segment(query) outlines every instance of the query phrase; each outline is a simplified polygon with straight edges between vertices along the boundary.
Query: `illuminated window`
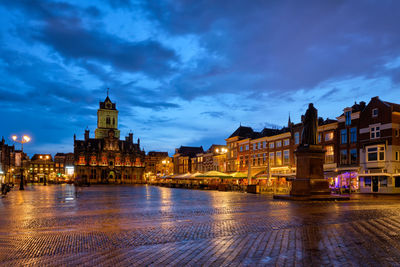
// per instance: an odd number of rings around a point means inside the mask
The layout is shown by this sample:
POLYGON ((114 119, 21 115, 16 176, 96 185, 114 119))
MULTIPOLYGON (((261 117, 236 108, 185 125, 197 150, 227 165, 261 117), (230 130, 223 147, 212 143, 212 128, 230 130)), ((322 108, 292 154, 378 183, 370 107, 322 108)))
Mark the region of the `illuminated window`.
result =
POLYGON ((263 148, 267 148, 267 142, 265 140, 263 143, 263 148))
POLYGON ((283 143, 284 146, 289 146, 290 142, 289 143, 289 139, 285 139, 283 143))
POLYGON ((245 147, 247 152, 249 149, 249 145, 245 145, 247 146, 245 147))
POLYGON ((276 147, 281 147, 282 145, 282 141, 276 141, 276 147))
POLYGON ((289 164, 289 158, 290 154, 289 150, 284 150, 283 164, 289 164))
POLYGON ((86 156, 79 156, 79 163, 77 164, 84 165, 86 164, 85 157, 86 156))
POLYGON ((272 149, 274 148, 274 142, 270 142, 269 144, 269 148, 272 149))
POLYGON ((334 163, 334 147, 332 146, 326 146, 325 149, 326 149, 325 158, 325 163, 334 163))
POLYGON ((271 166, 273 166, 275 162, 274 159, 274 152, 270 152, 269 155, 269 162, 271 166))
POLYGON ((282 165, 282 153, 281 151, 277 151, 276 154, 276 165, 282 165))
POLYGON ((257 144, 255 142, 253 145, 253 150, 257 150, 257 144))
POLYGON ((333 132, 329 132, 325 134, 325 141, 328 141, 333 140, 334 134, 333 132))

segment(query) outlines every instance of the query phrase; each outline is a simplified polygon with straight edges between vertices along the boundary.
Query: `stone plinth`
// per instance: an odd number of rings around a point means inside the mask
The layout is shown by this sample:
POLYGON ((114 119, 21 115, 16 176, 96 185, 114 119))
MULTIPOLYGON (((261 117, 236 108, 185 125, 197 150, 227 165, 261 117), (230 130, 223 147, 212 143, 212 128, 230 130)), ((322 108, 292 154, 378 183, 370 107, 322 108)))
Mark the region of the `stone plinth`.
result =
POLYGON ((324 161, 325 151, 322 146, 316 145, 311 145, 309 146, 300 146, 295 152, 297 159, 296 174, 296 178, 292 184, 292 189, 290 194, 294 196, 327 195, 331 194, 328 181, 324 177, 323 165, 324 161))

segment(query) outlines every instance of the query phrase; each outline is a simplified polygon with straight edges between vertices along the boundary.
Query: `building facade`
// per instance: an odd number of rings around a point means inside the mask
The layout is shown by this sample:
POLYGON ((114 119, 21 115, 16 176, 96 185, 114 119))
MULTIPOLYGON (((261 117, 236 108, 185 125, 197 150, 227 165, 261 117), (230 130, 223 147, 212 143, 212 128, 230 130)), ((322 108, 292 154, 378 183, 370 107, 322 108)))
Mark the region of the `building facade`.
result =
POLYGON ((174 174, 179 174, 192 173, 197 171, 196 166, 197 165, 195 159, 196 161, 197 156, 196 155, 200 153, 204 153, 204 151, 202 147, 198 147, 180 146, 182 147, 176 149, 174 154, 173 156, 174 174))
POLYGON ((156 175, 161 176, 173 174, 173 162, 172 158, 169 157, 168 152, 167 152, 150 151, 146 156, 145 161, 145 170, 146 174, 151 175, 156 175))
POLYGON ((85 129, 84 140, 77 140, 74 135, 74 157, 75 177, 80 181, 87 183, 144 183, 144 170, 145 152, 140 149, 140 140, 138 139, 137 143, 133 143, 133 134, 131 133, 123 140, 119 139, 120 132, 118 129, 118 111, 114 102, 113 104, 107 94, 106 99, 99 104, 99 109, 97 113, 97 128, 95 131, 95 138, 90 138, 90 131, 85 129))
POLYGON ((366 193, 400 193, 400 138, 399 134, 400 128, 400 105, 381 100, 379 97, 374 97, 360 114, 359 131, 359 138, 360 172, 359 177, 360 191, 366 193))
POLYGON ((34 154, 31 159, 30 162, 30 174, 28 178, 31 182, 38 183, 45 183, 49 182, 51 183, 56 181, 56 177, 55 164, 51 155, 52 154, 34 154))

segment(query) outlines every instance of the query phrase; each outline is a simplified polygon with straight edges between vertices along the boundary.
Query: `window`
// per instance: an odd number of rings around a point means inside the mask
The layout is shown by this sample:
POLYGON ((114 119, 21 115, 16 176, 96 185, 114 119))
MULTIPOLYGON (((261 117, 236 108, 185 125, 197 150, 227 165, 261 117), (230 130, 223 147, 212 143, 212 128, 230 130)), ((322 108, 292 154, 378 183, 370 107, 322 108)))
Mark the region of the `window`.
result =
POLYGON ((322 133, 318 133, 318 138, 317 143, 321 143, 322 135, 322 133))
POLYGON ((249 149, 249 145, 246 145, 246 151, 250 150, 249 149))
POLYGON ((115 125, 115 118, 113 118, 113 125, 115 125))
POLYGON ((377 117, 378 115, 378 108, 374 108, 372 111, 372 117, 377 117))
POLYGON ((350 164, 357 164, 357 149, 351 149, 350 152, 350 164))
POLYGON ((333 146, 327 146, 325 147, 326 151, 325 158, 325 163, 334 163, 334 150, 333 146))
POLYGON ((378 126, 376 127, 371 127, 370 130, 370 138, 373 139, 380 138, 380 127, 378 126))
POLYGON ((371 187, 371 177, 365 177, 364 180, 364 187, 371 187))
POLYGON ((240 146, 240 150, 242 153, 243 149, 243 146, 240 146))
POLYGON ((289 146, 290 142, 289 143, 289 139, 285 139, 283 142, 284 147, 285 146, 289 146))
POLYGON ((258 149, 262 149, 262 142, 259 142, 258 147, 258 149))
POLYGON ((395 137, 398 137, 399 135, 399 130, 397 129, 395 129, 395 137))
POLYGON ((340 164, 347 164, 347 150, 341 150, 340 153, 340 164))
POLYGON ((368 162, 373 161, 384 161, 385 159, 385 147, 383 146, 377 146, 373 147, 368 147, 367 150, 367 160, 368 162))
POLYGON ((269 148, 272 149, 274 148, 274 142, 270 142, 269 144, 269 148))
POLYGON ((289 164, 289 154, 290 156, 289 150, 284 150, 283 164, 289 164))
POLYGON ((281 151, 277 151, 276 154, 276 165, 282 165, 282 153, 281 151))
POLYGON ((263 153, 263 164, 267 163, 266 162, 266 153, 263 153))
POLYGON ((253 150, 257 150, 257 144, 255 142, 253 145, 253 150))
POLYGON ((356 143, 357 141, 357 128, 351 128, 350 131, 350 143, 356 143))
POLYGON ((400 155, 399 151, 396 151, 395 154, 395 161, 399 161, 399 153, 400 155))
POLYGON ((263 148, 267 148, 267 142, 265 140, 263 143, 263 148))
POLYGON ((108 126, 111 122, 110 117, 106 117, 106 123, 108 126))
POLYGON ((395 178, 395 187, 400 187, 400 177, 398 176, 396 177, 395 178))
POLYGON ((380 187, 387 187, 387 185, 388 181, 387 176, 381 176, 379 177, 380 187))
POLYGON ((300 137, 299 132, 295 132, 294 139, 295 137, 295 144, 299 144, 299 135, 300 137))
POLYGON ((351 125, 351 111, 347 111, 346 113, 345 111, 345 120, 346 118, 345 122, 346 127, 347 126, 351 125))
POLYGON ((269 153, 269 159, 270 165, 272 165, 273 167, 274 163, 274 152, 270 152, 272 153, 269 153))
POLYGON ((325 134, 325 141, 329 141, 333 139, 334 133, 333 132, 329 132, 325 134))
POLYGON ((252 165, 255 166, 256 162, 256 158, 255 157, 257 156, 253 155, 252 165))
POLYGON ((278 141, 277 140, 276 145, 277 148, 282 146, 282 141, 278 141))
POLYGON ((342 129, 341 132, 341 144, 346 144, 347 142, 347 129, 342 129))

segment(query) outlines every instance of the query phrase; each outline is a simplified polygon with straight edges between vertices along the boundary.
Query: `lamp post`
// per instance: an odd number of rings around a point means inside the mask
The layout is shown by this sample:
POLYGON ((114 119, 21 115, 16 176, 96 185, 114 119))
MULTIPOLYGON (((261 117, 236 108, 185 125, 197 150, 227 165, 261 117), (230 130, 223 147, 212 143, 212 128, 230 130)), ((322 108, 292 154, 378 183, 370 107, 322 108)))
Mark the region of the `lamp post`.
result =
MULTIPOLYGON (((46 170, 46 166, 47 166, 48 171, 47 174, 49 174, 49 166, 46 165, 46 164, 48 159, 50 158, 49 155, 43 156, 44 155, 40 155, 39 158, 42 159, 44 158, 44 162, 45 168, 43 169, 46 170)), ((47 185, 46 180, 47 180, 46 177, 46 172, 44 171, 44 184, 42 185, 46 186, 47 185)))
POLYGON ((24 185, 23 168, 23 158, 22 160, 23 154, 23 144, 28 142, 32 139, 29 136, 25 135, 24 134, 20 140, 19 141, 16 135, 13 135, 12 138, 14 142, 17 142, 21 144, 21 170, 20 168, 21 173, 20 182, 20 186, 19 190, 24 190, 24 185))

